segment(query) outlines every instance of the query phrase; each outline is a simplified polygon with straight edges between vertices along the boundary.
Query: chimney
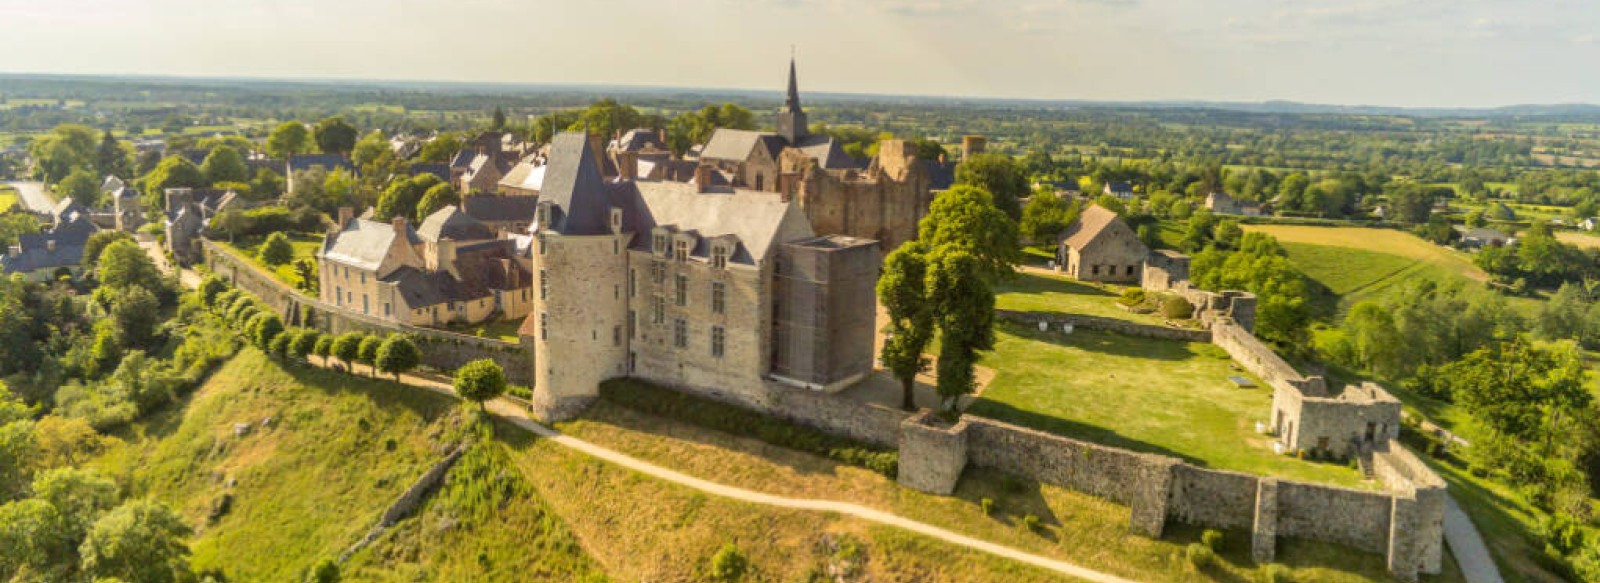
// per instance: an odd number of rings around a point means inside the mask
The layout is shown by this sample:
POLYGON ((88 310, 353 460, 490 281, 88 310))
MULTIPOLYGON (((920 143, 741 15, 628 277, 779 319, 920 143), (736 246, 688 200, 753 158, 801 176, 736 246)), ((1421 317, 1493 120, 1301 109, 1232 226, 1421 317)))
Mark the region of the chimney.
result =
POLYGON ((392 219, 392 223, 395 233, 402 236, 405 235, 407 228, 407 222, 404 216, 397 216, 392 219))
POLYGON ((20 245, 10 245, 7 250, 9 257, 14 258, 20 256, 22 249, 20 245))
POLYGON ((783 202, 788 202, 792 201, 796 194, 795 190, 799 180, 800 174, 796 173, 780 173, 778 177, 778 191, 783 202))
POLYGON ((353 207, 345 206, 341 206, 338 210, 338 221, 337 230, 343 230, 346 225, 354 218, 354 211, 353 207))
POLYGON ((937 158, 938 164, 942 166, 946 164, 946 154, 942 149, 937 158))
POLYGON ((619 176, 622 180, 636 180, 638 172, 638 153, 633 151, 618 151, 616 154, 616 163, 618 168, 619 176))
POLYGON ((711 177, 715 168, 709 164, 702 163, 695 168, 695 181, 697 188, 697 192, 702 193, 708 192, 710 187, 711 177))
POLYGON ((51 251, 51 252, 55 251, 56 247, 56 240, 52 238, 46 240, 46 247, 47 251, 51 251))

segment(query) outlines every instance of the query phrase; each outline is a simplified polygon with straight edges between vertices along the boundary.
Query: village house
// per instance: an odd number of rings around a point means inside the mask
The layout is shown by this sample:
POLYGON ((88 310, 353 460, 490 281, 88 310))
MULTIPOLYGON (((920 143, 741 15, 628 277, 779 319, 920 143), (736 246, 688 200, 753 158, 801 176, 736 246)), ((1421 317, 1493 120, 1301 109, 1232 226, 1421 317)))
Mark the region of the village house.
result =
POLYGON ((164 191, 165 205, 165 247, 181 265, 189 265, 202 259, 201 234, 212 218, 224 211, 244 204, 236 192, 229 190, 177 188, 170 188, 164 191))
POLYGON ((1056 254, 1057 269, 1076 279, 1084 281, 1135 283, 1141 280, 1144 265, 1151 252, 1131 228, 1113 212, 1098 205, 1092 204, 1083 210, 1078 219, 1070 225, 1060 238, 1056 254))
POLYGON ((798 205, 775 193, 710 184, 711 165, 702 166, 694 183, 603 178, 598 157, 581 133, 564 133, 555 138, 535 220, 532 264, 539 284, 533 310, 519 332, 534 347, 535 405, 543 419, 569 418, 597 396, 597 386, 605 379, 630 376, 669 385, 698 387, 739 398, 755 398, 752 392, 766 382, 785 383, 799 390, 837 390, 864 377, 871 369, 875 320, 873 291, 881 258, 876 241, 842 236, 817 236, 798 205))
POLYGON ((1135 195, 1133 186, 1130 182, 1120 181, 1112 181, 1106 183, 1103 189, 1103 193, 1114 197, 1121 200, 1127 200, 1132 199, 1135 195))
POLYGON ((18 235, 18 244, 10 246, 4 256, 0 256, 0 271, 8 276, 21 274, 27 281, 46 282, 63 277, 78 278, 81 274, 85 248, 88 238, 99 230, 89 219, 86 213, 68 213, 47 232, 18 235))

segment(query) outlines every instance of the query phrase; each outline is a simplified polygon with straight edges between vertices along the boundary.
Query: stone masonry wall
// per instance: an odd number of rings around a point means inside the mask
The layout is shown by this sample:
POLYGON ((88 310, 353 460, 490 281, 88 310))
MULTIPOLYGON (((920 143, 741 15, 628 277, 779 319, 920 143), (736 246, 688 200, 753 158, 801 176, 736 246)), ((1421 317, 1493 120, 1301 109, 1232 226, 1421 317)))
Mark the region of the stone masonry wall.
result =
POLYGON ((1373 452, 1373 464, 1376 475, 1393 489, 1409 495, 1410 501, 1397 500, 1396 510, 1408 509, 1409 527, 1394 534, 1406 536, 1406 544, 1398 545, 1391 541, 1391 566, 1397 570, 1413 569, 1421 573, 1438 574, 1442 567, 1443 518, 1446 502, 1446 484, 1419 459, 1392 439, 1385 449, 1373 452))
POLYGON ((1321 394, 1324 390, 1318 381, 1304 377, 1269 347, 1259 341, 1252 333, 1228 319, 1224 318, 1214 322, 1211 328, 1213 343, 1222 348, 1241 366, 1273 387, 1291 388, 1302 391, 1312 389, 1311 395, 1321 394))
POLYGON ((1186 464, 1175 466, 1172 488, 1169 494, 1168 512, 1170 517, 1187 524, 1220 528, 1251 529, 1256 517, 1256 496, 1258 485, 1262 478, 1254 475, 1205 469, 1186 464))
POLYGON ((963 420, 952 426, 943 423, 928 409, 924 409, 902 423, 899 447, 901 458, 911 462, 899 464, 897 482, 905 486, 924 492, 948 496, 955 490, 968 459, 967 436, 967 422, 963 420))
POLYGON ((1363 491, 1297 482, 1279 481, 1276 535, 1337 543, 1361 550, 1386 555, 1389 538, 1390 512, 1395 494, 1377 491, 1363 491))
POLYGON ((1212 342, 1213 338, 1211 331, 1142 324, 1118 319, 1084 315, 1017 311, 996 309, 996 317, 1003 320, 1034 327, 1041 321, 1048 322, 1052 329, 1059 329, 1065 324, 1070 324, 1077 328, 1109 332, 1136 337, 1192 342, 1212 342))
POLYGON ((502 365, 510 383, 528 385, 532 383, 533 356, 525 345, 497 340, 399 324, 333 307, 317 299, 302 295, 210 241, 203 241, 204 261, 210 270, 240 289, 252 294, 285 319, 287 324, 315 328, 329 334, 355 332, 383 334, 397 332, 413 336, 423 354, 423 365, 443 371, 451 371, 473 360, 489 358, 502 365))

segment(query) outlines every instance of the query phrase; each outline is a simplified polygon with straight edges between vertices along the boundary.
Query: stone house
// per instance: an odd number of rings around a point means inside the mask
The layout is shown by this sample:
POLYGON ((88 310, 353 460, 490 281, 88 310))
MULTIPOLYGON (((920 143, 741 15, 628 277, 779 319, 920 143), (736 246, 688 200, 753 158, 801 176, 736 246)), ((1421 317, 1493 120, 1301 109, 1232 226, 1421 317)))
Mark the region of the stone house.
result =
POLYGON ((1083 210, 1078 219, 1068 227, 1060 239, 1056 254, 1056 269, 1082 281, 1136 283, 1141 280, 1143 267, 1151 252, 1131 228, 1113 212, 1098 205, 1091 204, 1083 210))
POLYGON ((236 192, 213 189, 169 188, 164 192, 165 212, 166 248, 181 265, 189 265, 201 259, 202 253, 200 243, 201 233, 214 215, 242 204, 236 192))
POLYGON ((0 271, 8 276, 21 274, 27 281, 40 282, 52 281, 63 276, 78 278, 81 274, 86 242, 91 235, 100 230, 89 219, 86 213, 75 213, 54 225, 49 232, 18 235, 18 244, 10 247, 0 259, 0 271))
POLYGON ((463 196, 472 193, 497 193, 502 178, 511 171, 517 160, 515 153, 506 150, 508 134, 496 132, 483 132, 471 140, 454 158, 451 164, 452 182, 463 196))
POLYGON ((1103 193, 1114 197, 1121 200, 1127 200, 1132 199, 1135 195, 1133 186, 1130 182, 1120 181, 1112 181, 1106 183, 1103 189, 1103 193))
POLYGON ((389 223, 353 218, 351 209, 341 209, 340 227, 326 236, 318 254, 321 299, 329 304, 361 314, 393 322, 421 326, 438 326, 450 323, 480 323, 498 314, 511 318, 526 315, 532 298, 532 277, 517 257, 513 241, 495 238, 495 234, 454 206, 429 215, 420 229, 412 229, 402 217, 389 223))
POLYGON ((1273 431, 1287 451, 1306 451, 1339 458, 1357 456, 1398 438, 1402 403, 1379 385, 1370 382, 1348 386, 1336 393, 1327 392, 1325 382, 1314 382, 1297 387, 1281 384, 1275 388, 1270 423, 1273 431))
POLYGON ((875 241, 839 236, 817 237, 799 206, 774 193, 696 183, 603 178, 599 160, 581 133, 563 133, 555 139, 534 225, 532 263, 538 283, 533 310, 519 332, 534 348, 535 406, 543 418, 558 419, 574 415, 596 397, 600 381, 629 375, 658 383, 753 397, 767 380, 783 382, 803 390, 836 390, 857 381, 871 370, 875 312, 873 290, 881 258, 875 241))
POLYGON ((1225 192, 1218 191, 1208 194, 1204 204, 1205 208, 1216 214, 1222 214, 1252 216, 1260 216, 1265 213, 1262 205, 1253 201, 1237 199, 1225 192))

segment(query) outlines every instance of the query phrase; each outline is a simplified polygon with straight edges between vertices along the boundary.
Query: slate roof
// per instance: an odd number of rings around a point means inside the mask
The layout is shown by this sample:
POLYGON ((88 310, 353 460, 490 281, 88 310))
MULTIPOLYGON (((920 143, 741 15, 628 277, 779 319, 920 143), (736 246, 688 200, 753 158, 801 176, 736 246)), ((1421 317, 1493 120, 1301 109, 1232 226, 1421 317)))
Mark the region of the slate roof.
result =
POLYGON ((557 211, 550 221, 551 228, 559 233, 575 235, 603 234, 609 231, 609 210, 612 205, 609 190, 600 172, 600 166, 589 146, 586 135, 581 132, 564 132, 554 137, 540 195, 541 202, 550 201, 557 211))
POLYGON ((457 250, 456 269, 461 275, 459 279, 446 271, 431 272, 411 266, 403 266, 380 280, 394 284, 409 308, 414 309, 449 302, 462 302, 488 298, 497 290, 507 290, 531 287, 533 275, 512 258, 513 242, 505 240, 496 240, 461 247, 457 250))
POLYGON ((315 166, 321 166, 326 170, 331 171, 337 168, 342 168, 349 172, 355 173, 356 169, 350 161, 341 155, 335 154, 303 154, 291 156, 288 161, 288 168, 290 172, 308 170, 315 166))
MULTIPOLYGON (((321 257, 366 270, 375 270, 379 268, 396 238, 396 232, 392 224, 376 222, 363 219, 357 219, 350 222, 340 231, 325 239, 321 253, 321 257)), ((406 231, 407 243, 415 245, 422 241, 414 229, 407 226, 406 231)))
POLYGON ((1077 221, 1070 225, 1062 237, 1065 243, 1075 249, 1083 249, 1103 234, 1118 228, 1129 229, 1118 217, 1116 213, 1096 204, 1092 204, 1083 210, 1077 221))
POLYGON ((712 160, 725 160, 741 162, 745 161, 758 145, 767 149, 772 158, 776 159, 786 144, 782 138, 774 134, 753 131, 722 128, 715 131, 700 154, 700 158, 712 160))
POLYGON ((536 212, 539 197, 529 196, 520 196, 470 195, 463 198, 462 207, 466 214, 483 223, 502 222, 531 222, 536 212))
POLYGON ((410 164, 409 171, 410 176, 416 176, 424 174, 431 174, 441 179, 440 181, 449 182, 451 175, 451 169, 449 165, 444 163, 419 163, 410 164))
POLYGON ((948 190, 954 185, 956 163, 952 162, 941 163, 936 160, 922 160, 929 183, 929 189, 933 191, 941 191, 948 190))
POLYGON ((114 192, 124 187, 125 185, 124 181, 114 175, 108 175, 104 179, 100 188, 101 192, 114 192))
POLYGON ((678 182, 691 182, 694 178, 695 171, 699 162, 688 160, 661 159, 659 160, 640 158, 638 172, 639 176, 646 179, 663 180, 678 182))
POLYGON ((1109 182, 1106 187, 1110 192, 1122 192, 1131 193, 1133 189, 1132 183, 1119 181, 1120 182, 1109 182))
POLYGON ((77 203, 69 196, 58 201, 56 205, 52 208, 51 216, 58 224, 72 220, 75 216, 80 216, 87 217, 89 212, 87 208, 77 203))
POLYGON ((87 238, 99 229, 90 222, 85 214, 61 225, 47 233, 35 233, 18 235, 18 252, 14 257, 8 252, 0 260, 0 270, 7 274, 31 272, 46 269, 77 266, 82 263, 87 238))
POLYGON ((844 153, 836 140, 829 136, 821 135, 810 135, 801 139, 799 144, 795 146, 809 156, 816 158, 821 168, 828 169, 838 169, 861 168, 860 161, 844 153))
POLYGON ((495 238, 495 234, 482 223, 465 213, 455 206, 448 206, 428 216, 417 230, 417 235, 424 240, 436 242, 442 239, 458 241, 469 241, 490 240, 495 238))
MULTIPOLYGON (((735 236, 741 249, 730 259, 747 264, 764 259, 775 246, 784 242, 813 237, 815 233, 799 206, 783 201, 779 194, 736 189, 701 194, 695 185, 672 182, 641 181, 617 183, 619 199, 624 203, 624 229, 641 235, 634 238, 634 248, 647 249, 651 242, 648 233, 658 226, 670 226, 679 231, 692 231, 700 237, 702 247, 707 239, 727 235, 735 236)), ((697 248, 696 255, 704 255, 704 248, 697 248)))
POLYGON ((449 163, 449 167, 453 169, 459 168, 464 169, 468 167, 476 155, 475 150, 463 148, 454 155, 449 163))
POLYGON ((545 174, 545 166, 529 161, 523 161, 512 167, 500 180, 499 185, 504 187, 536 191, 541 190, 545 174))
POLYGON ((647 145, 652 145, 657 148, 665 148, 663 141, 654 129, 642 128, 636 128, 627 132, 619 139, 612 141, 609 148, 613 151, 640 151, 645 149, 647 145))

